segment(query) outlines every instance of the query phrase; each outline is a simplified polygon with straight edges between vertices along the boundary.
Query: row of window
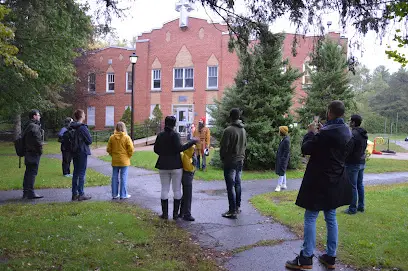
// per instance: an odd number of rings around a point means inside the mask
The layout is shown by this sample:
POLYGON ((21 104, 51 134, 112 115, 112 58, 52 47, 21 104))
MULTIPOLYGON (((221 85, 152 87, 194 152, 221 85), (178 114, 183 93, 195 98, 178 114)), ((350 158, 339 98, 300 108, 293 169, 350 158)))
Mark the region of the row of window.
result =
MULTIPOLYGON (((194 68, 174 68, 173 73, 173 90, 190 90, 194 89, 194 68)), ((207 89, 218 89, 218 66, 207 66, 207 89)), ((152 72, 151 90, 160 91, 161 89, 161 69, 153 69, 152 72)), ((106 73, 106 92, 115 92, 115 73, 106 73)), ((92 92, 96 92, 96 74, 91 72, 88 76, 88 91, 92 92)), ((126 92, 131 92, 132 88, 132 83, 133 77, 131 72, 126 72, 126 92)))
MULTIPOLYGON (((105 127, 111 127, 115 126, 114 117, 115 111, 115 107, 113 106, 106 106, 105 109, 105 127)), ((89 106, 87 109, 87 125, 91 126, 95 126, 95 122, 96 110, 94 106, 89 106)), ((215 105, 206 105, 206 117, 208 126, 210 126, 213 124, 213 120, 210 114, 210 110, 215 105)), ((150 109, 150 118, 153 118, 153 111, 156 106, 156 104, 151 104, 150 109)), ((125 106, 122 113, 127 109, 131 107, 129 106, 125 106)), ((159 107, 160 109, 160 104, 159 107)))

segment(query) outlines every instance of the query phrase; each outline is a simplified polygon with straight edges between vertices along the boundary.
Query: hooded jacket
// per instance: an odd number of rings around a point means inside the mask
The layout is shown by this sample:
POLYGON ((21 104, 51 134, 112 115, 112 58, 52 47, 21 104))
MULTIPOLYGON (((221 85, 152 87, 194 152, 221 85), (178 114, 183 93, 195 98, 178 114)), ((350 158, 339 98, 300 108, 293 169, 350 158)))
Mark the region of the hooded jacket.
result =
POLYGON ((306 209, 315 211, 336 209, 341 206, 350 204, 352 197, 352 188, 345 167, 345 161, 347 156, 351 134, 348 126, 344 123, 343 119, 337 119, 329 124, 321 128, 319 133, 315 134, 310 132, 304 136, 301 150, 304 155, 310 155, 310 159, 307 166, 296 201, 296 205, 306 209))
POLYGON ((193 172, 195 171, 195 167, 193 163, 194 147, 195 146, 191 146, 190 148, 181 153, 181 157, 183 166, 183 170, 189 172, 193 172))
POLYGON ((247 142, 246 132, 243 124, 241 120, 236 120, 229 125, 224 131, 221 139, 220 146, 220 158, 224 165, 230 165, 244 160, 247 142))
POLYGON ((74 129, 77 131, 79 138, 79 152, 77 153, 73 153, 73 155, 82 154, 92 155, 91 154, 89 146, 92 144, 92 138, 89 132, 88 127, 88 126, 82 123, 77 122, 73 122, 70 124, 70 128, 74 129))
POLYGON ((23 133, 24 141, 25 152, 28 153, 41 155, 42 153, 42 144, 43 146, 42 140, 41 125, 39 121, 35 120, 30 120, 25 128, 23 133))
POLYGON ((367 143, 368 138, 367 133, 367 132, 364 128, 360 127, 354 127, 352 130, 352 138, 350 142, 350 147, 348 156, 346 160, 346 164, 365 164, 367 143))
POLYGON ((107 151, 112 158, 112 166, 116 166, 121 167, 130 165, 130 158, 133 154, 134 150, 134 146, 131 139, 127 134, 123 132, 119 132, 115 130, 114 134, 109 138, 107 147, 107 151))
POLYGON ((196 153, 199 155, 203 155, 206 147, 208 148, 210 144, 210 130, 209 128, 204 126, 201 130, 199 128, 195 129, 195 132, 193 133, 193 137, 201 139, 200 140, 197 144, 196 151, 196 153))

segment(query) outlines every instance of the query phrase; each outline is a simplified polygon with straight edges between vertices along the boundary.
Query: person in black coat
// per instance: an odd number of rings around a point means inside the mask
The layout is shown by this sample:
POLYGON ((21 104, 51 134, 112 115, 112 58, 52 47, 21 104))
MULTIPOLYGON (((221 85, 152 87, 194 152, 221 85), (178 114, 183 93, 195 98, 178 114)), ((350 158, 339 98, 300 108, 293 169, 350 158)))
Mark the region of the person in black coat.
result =
POLYGON ((312 269, 312 260, 315 247, 316 233, 316 221, 319 211, 324 211, 327 230, 327 244, 326 253, 318 257, 320 262, 327 268, 334 269, 335 265, 336 252, 338 241, 338 228, 336 216, 336 208, 341 206, 350 204, 352 195, 351 185, 349 181, 345 167, 345 161, 347 156, 351 134, 349 128, 344 122, 343 117, 345 109, 344 104, 340 101, 332 101, 328 107, 327 120, 325 125, 313 123, 308 127, 308 132, 303 139, 302 148, 302 153, 306 155, 310 155, 310 159, 308 163, 296 201, 296 205, 306 209, 304 217, 304 239, 303 248, 298 256, 292 261, 287 261, 286 267, 292 269, 312 269))
POLYGON ((275 169, 275 173, 279 176, 278 180, 278 184, 275 190, 277 192, 281 191, 281 189, 285 189, 287 188, 286 183, 286 172, 289 160, 290 154, 290 138, 288 135, 288 127, 286 126, 280 126, 279 129, 279 133, 282 138, 281 142, 280 142, 276 157, 275 169))
POLYGON ((24 147, 25 155, 25 164, 26 168, 24 176, 23 187, 23 199, 38 199, 44 196, 39 195, 34 192, 34 187, 35 179, 37 174, 41 155, 42 155, 42 145, 43 147, 42 134, 40 120, 41 116, 39 110, 31 110, 29 114, 30 121, 25 128, 23 132, 24 147))
POLYGON ((174 131, 174 128, 176 124, 176 118, 173 116, 167 116, 165 119, 165 130, 158 134, 154 146, 154 152, 159 155, 158 159, 155 166, 159 171, 161 182, 161 197, 162 215, 159 217, 163 219, 168 219, 168 196, 171 183, 174 197, 173 219, 177 220, 182 195, 181 192, 181 184, 183 169, 181 157, 180 153, 198 142, 198 140, 194 139, 183 145, 181 143, 180 134, 174 131))

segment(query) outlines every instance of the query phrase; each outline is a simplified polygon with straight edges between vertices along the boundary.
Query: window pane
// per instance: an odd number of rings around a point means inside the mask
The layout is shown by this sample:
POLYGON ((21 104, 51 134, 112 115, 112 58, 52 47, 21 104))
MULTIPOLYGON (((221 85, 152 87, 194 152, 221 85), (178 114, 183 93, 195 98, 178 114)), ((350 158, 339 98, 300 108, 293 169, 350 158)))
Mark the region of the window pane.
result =
POLYGON ((154 80, 154 83, 153 88, 158 89, 161 87, 160 80, 154 80))
POLYGON ((114 91, 114 83, 109 83, 109 89, 110 91, 114 91))
POLYGON ((208 86, 211 87, 217 87, 218 79, 217 77, 210 77, 208 82, 208 86))
POLYGON ((174 73, 175 79, 182 79, 183 77, 183 69, 175 69, 175 72, 174 73))
POLYGON ((188 79, 192 79, 193 77, 193 69, 189 68, 190 69, 185 69, 185 78, 188 79))
POLYGON ((127 80, 128 78, 127 85, 127 90, 130 90, 131 92, 132 88, 132 72, 128 72, 127 75, 127 80))
POLYGON ((185 86, 186 88, 190 88, 193 87, 193 79, 185 79, 185 86))
POLYGON ((183 86, 183 79, 175 79, 174 83, 175 83, 174 87, 177 88, 182 88, 183 86))
POLYGON ((155 80, 160 79, 161 71, 159 70, 153 70, 153 79, 155 80))

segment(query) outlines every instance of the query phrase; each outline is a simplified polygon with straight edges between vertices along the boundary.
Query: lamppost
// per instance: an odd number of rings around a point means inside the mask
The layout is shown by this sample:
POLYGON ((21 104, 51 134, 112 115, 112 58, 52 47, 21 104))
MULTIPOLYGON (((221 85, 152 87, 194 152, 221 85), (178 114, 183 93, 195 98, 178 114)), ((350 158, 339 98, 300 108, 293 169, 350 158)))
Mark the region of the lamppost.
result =
POLYGON ((135 80, 134 71, 134 66, 136 63, 138 59, 138 56, 134 53, 129 57, 131 64, 132 62, 132 81, 131 99, 131 134, 130 136, 133 142, 134 139, 134 78, 135 80))

